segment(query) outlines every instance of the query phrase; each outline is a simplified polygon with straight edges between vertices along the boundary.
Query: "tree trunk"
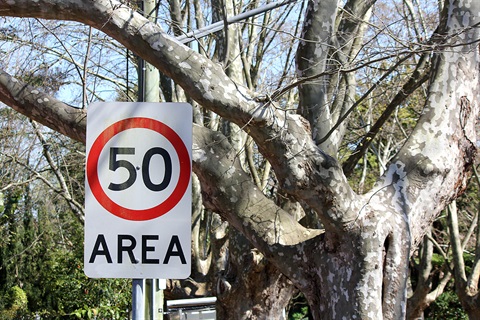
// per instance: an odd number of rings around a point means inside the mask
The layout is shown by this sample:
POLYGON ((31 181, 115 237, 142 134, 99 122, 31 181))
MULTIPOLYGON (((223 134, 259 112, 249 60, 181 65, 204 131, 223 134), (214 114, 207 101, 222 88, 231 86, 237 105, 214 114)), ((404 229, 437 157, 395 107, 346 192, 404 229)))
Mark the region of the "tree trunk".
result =
POLYGON ((285 319, 283 315, 287 305, 296 290, 291 281, 278 271, 278 269, 270 262, 257 250, 251 246, 247 239, 235 230, 229 234, 229 246, 227 267, 218 277, 215 293, 219 301, 217 304, 217 318, 222 319, 285 319))

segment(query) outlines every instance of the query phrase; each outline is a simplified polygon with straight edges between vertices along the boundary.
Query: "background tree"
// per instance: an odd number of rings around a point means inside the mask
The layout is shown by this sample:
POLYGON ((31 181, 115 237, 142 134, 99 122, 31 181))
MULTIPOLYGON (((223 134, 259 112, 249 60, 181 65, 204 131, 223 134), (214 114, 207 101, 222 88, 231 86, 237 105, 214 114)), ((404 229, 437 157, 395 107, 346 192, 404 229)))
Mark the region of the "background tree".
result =
MULTIPOLYGON (((130 286, 127 280, 95 280, 86 278, 82 268, 83 254, 84 146, 31 121, 8 108, 2 107, 1 133, 3 142, 0 154, 2 172, 0 190, 4 200, 0 212, 0 231, 2 235, 0 243, 0 295, 5 312, 0 317, 16 319, 22 316, 32 318, 38 315, 49 318, 58 318, 77 315, 91 318, 95 315, 119 319, 125 317, 130 307, 130 286), (25 297, 19 301, 14 297, 25 297)), ((87 51, 88 43, 94 41, 96 45, 106 45, 105 41, 89 35, 88 28, 65 24, 54 26, 56 33, 52 36, 52 23, 17 19, 2 30, 2 50, 5 55, 2 63, 11 67, 21 79, 43 87, 50 95, 61 94, 63 87, 74 83, 80 89, 71 97, 82 106, 87 86, 71 77, 72 72, 79 77, 85 76, 76 60, 82 61, 80 46, 87 51), (76 35, 75 40, 70 39, 71 43, 61 42, 70 31, 76 35), (41 32, 35 38, 30 32, 32 28, 41 32), (71 51, 63 52, 69 46, 71 51), (70 47, 76 45, 76 51, 70 47)), ((98 94, 107 87, 92 80, 93 85, 88 86, 88 96, 98 94), (100 87, 96 93, 96 84, 100 87)), ((99 75, 106 82, 110 81, 108 77, 99 75)), ((98 53, 96 46, 90 53, 98 53)), ((113 89, 119 83, 113 82, 113 89)))
POLYGON ((455 201, 450 204, 444 212, 433 225, 431 231, 426 234, 418 253, 413 258, 411 262, 412 266, 411 270, 413 291, 409 300, 408 310, 409 318, 414 319, 419 317, 424 310, 429 314, 435 314, 435 309, 440 307, 440 303, 450 308, 448 312, 450 316, 457 315, 474 319, 478 312, 478 304, 474 302, 477 296, 478 268, 478 188, 479 182, 477 168, 473 168, 475 173, 470 180, 467 192, 455 201), (441 301, 433 302, 443 294, 441 301), (459 311, 463 307, 465 314, 459 311), (429 307, 434 302, 434 306, 429 307), (457 293, 458 297, 453 294, 457 293))

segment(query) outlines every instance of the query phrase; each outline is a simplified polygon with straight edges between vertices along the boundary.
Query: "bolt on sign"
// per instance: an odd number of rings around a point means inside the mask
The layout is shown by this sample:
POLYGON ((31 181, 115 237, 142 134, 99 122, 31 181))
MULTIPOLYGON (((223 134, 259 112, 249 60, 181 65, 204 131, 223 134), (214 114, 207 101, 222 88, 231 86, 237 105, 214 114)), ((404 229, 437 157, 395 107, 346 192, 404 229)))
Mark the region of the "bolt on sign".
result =
POLYGON ((186 103, 135 103, 109 102, 92 104, 88 109, 86 155, 85 238, 84 269, 87 276, 94 278, 186 278, 190 275, 191 265, 191 159, 192 133, 192 106, 186 103))

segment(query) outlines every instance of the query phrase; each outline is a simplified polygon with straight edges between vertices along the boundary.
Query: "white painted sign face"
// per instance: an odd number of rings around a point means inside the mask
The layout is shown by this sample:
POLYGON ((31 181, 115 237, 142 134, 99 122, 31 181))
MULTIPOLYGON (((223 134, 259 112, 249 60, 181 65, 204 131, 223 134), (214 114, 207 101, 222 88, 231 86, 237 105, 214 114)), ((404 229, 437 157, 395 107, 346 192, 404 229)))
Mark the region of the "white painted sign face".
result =
POLYGON ((169 278, 182 279, 190 276, 191 264, 191 156, 192 134, 192 106, 185 103, 132 103, 110 102, 92 104, 88 110, 86 151, 85 238, 84 269, 87 276, 94 278, 169 278))

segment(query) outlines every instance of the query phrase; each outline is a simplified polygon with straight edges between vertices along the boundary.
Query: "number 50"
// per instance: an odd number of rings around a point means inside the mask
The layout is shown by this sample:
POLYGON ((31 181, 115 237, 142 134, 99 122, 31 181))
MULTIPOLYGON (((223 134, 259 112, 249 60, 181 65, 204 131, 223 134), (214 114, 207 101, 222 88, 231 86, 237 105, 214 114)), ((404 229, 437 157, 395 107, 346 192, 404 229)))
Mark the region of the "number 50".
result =
MULTIPOLYGON (((160 147, 153 147, 146 152, 143 158, 141 169, 143 181, 147 188, 153 191, 161 191, 167 188, 171 180, 172 172, 172 162, 169 153, 164 149, 160 147), (150 174, 150 164, 151 158, 155 155, 160 155, 163 159, 165 165, 164 176, 162 182, 158 184, 153 183, 150 174)), ((110 170, 115 171, 119 168, 125 168, 129 174, 128 179, 122 183, 110 183, 108 189, 115 191, 121 191, 130 187, 135 183, 137 176, 137 172, 135 166, 127 160, 117 159, 118 155, 135 155, 135 148, 127 147, 110 147, 109 166, 110 170)))

